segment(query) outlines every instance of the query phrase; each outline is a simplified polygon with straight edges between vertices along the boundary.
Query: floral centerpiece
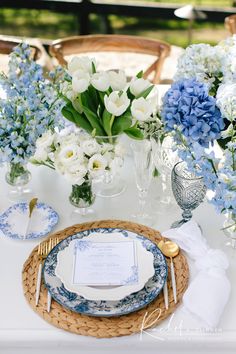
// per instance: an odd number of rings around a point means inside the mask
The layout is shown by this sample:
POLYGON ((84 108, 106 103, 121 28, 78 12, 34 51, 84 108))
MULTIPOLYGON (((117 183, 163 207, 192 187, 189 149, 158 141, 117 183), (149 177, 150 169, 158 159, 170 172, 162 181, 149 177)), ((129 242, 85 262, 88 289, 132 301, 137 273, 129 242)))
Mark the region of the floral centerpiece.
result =
POLYGON ((147 98, 154 86, 148 80, 144 80, 141 72, 128 84, 126 76, 122 70, 117 71, 103 71, 97 72, 95 60, 85 57, 74 57, 68 65, 68 69, 61 85, 61 92, 67 103, 62 110, 63 115, 78 126, 82 128, 90 134, 97 137, 107 137, 110 143, 114 143, 114 137, 123 133, 127 134, 130 138, 143 139, 143 135, 138 126, 138 121, 144 121, 150 118, 153 112, 153 106, 147 98))
POLYGON ((230 213, 231 219, 231 226, 236 230, 236 148, 236 81, 235 68, 236 36, 219 43, 216 47, 205 44, 191 45, 179 60, 175 81, 164 97, 163 102, 162 118, 167 132, 172 132, 180 158, 188 162, 188 166, 203 176, 207 188, 214 192, 211 202, 216 206, 217 210, 223 213, 230 213))
POLYGON ((61 109, 64 102, 58 96, 53 82, 44 77, 42 67, 30 59, 31 50, 27 44, 23 43, 16 47, 9 57, 9 74, 0 73, 0 85, 6 93, 7 98, 0 98, 0 162, 5 162, 9 163, 9 170, 6 177, 8 182, 13 185, 22 184, 28 180, 29 174, 26 165, 29 159, 35 152, 37 138, 41 136, 46 130, 54 128, 55 124, 59 126, 62 118, 61 109))
POLYGON ((36 142, 36 150, 34 155, 31 159, 32 164, 43 165, 56 170, 59 174, 63 175, 65 179, 72 184, 72 190, 69 200, 75 206, 84 209, 93 204, 95 196, 92 190, 92 180, 103 173, 106 169, 116 169, 122 162, 123 156, 123 152, 119 145, 115 147, 111 144, 104 143, 100 144, 93 138, 85 132, 80 129, 76 129, 71 127, 63 129, 59 132, 46 131, 36 142))

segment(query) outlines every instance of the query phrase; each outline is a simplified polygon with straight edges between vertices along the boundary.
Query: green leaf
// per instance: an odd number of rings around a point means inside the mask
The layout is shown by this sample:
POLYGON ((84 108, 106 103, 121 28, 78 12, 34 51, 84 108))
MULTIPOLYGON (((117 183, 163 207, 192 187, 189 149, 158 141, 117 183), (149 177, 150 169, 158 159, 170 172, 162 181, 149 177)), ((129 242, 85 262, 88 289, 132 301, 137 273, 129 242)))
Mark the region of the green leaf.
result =
POLYGON ((130 128, 132 124, 132 120, 131 113, 129 112, 127 112, 121 116, 115 118, 115 120, 113 124, 112 133, 113 135, 117 135, 122 133, 124 131, 130 128))
POLYGON ((143 71, 140 71, 136 76, 136 78, 142 78, 143 76, 143 71))
POLYGON ((86 116, 93 129, 96 129, 96 135, 101 136, 102 136, 106 135, 105 131, 102 126, 99 120, 99 119, 95 113, 88 108, 83 106, 84 113, 86 116))
POLYGON ((90 123, 87 119, 87 118, 75 110, 75 109, 70 102, 69 105, 68 103, 62 110, 62 114, 69 120, 85 130, 89 133, 91 133, 92 129, 92 127, 90 123))
POLYGON ((143 134, 142 133, 138 128, 132 127, 131 128, 124 130, 124 134, 125 133, 131 138, 138 140, 143 140, 144 138, 143 134))
POLYGON ((137 99, 141 97, 146 98, 152 90, 154 87, 154 85, 152 85, 138 95, 136 98, 137 99))
POLYGON ((92 60, 92 72, 93 74, 96 73, 96 68, 94 62, 92 60))
POLYGON ((110 136, 111 130, 110 124, 111 120, 112 114, 110 113, 105 109, 104 109, 102 117, 103 125, 104 129, 108 136, 109 134, 110 136))
POLYGON ((86 107, 95 113, 97 112, 97 108, 96 103, 93 98, 93 97, 90 96, 91 88, 89 93, 89 88, 88 90, 80 94, 81 98, 81 102, 84 110, 84 107, 86 107))
POLYGON ((64 117, 68 120, 74 123, 75 123, 73 115, 69 109, 68 110, 68 105, 67 105, 63 107, 61 111, 64 117))

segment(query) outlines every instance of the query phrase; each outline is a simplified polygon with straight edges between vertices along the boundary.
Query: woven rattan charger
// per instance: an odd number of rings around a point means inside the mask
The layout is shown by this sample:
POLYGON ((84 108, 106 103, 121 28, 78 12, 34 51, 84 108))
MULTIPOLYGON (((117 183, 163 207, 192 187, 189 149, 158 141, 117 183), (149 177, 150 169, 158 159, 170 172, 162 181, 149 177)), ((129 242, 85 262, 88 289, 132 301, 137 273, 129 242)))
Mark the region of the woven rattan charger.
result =
MULTIPOLYGON (((24 264, 22 273, 24 294, 30 306, 36 312, 49 323, 57 327, 73 333, 100 338, 109 338, 118 336, 129 335, 157 325, 174 311, 181 301, 184 293, 188 284, 189 271, 186 259, 182 253, 174 258, 174 263, 176 275, 177 295, 178 303, 174 303, 173 295, 170 282, 170 276, 168 276, 169 304, 169 310, 165 309, 163 294, 162 293, 152 302, 144 308, 138 311, 124 316, 104 318, 105 317, 93 317, 79 314, 66 309, 56 302, 52 301, 51 311, 47 314, 47 293, 46 288, 42 285, 40 296, 39 305, 35 307, 35 298, 37 275, 39 260, 36 247, 31 253, 29 257, 24 264)), ((157 244, 161 238, 161 234, 157 231, 146 226, 126 221, 109 220, 89 222, 72 226, 56 233, 49 237, 58 237, 60 241, 75 233, 93 228, 119 228, 129 230, 145 236, 157 244)), ((168 267, 169 269, 169 262, 167 258, 168 267)))

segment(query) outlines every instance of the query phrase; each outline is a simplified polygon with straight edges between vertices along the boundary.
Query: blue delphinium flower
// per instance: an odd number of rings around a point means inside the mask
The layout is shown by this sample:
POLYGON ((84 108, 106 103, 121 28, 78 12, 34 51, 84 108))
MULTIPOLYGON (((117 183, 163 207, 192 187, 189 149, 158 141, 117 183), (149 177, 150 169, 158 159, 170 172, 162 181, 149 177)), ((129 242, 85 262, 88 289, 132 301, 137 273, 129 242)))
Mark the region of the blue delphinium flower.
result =
POLYGON ((219 109, 216 106, 216 99, 208 94, 208 87, 205 83, 201 83, 194 79, 184 79, 174 83, 164 96, 163 103, 162 117, 167 131, 171 131, 175 130, 177 133, 177 139, 183 135, 189 144, 197 142, 204 147, 208 147, 211 142, 220 138, 221 136, 221 132, 224 127, 224 122, 219 109))
POLYGON ((0 99, 0 162, 22 163, 26 162, 34 154, 36 141, 47 129, 52 129, 56 126, 62 125, 63 118, 61 113, 61 109, 64 104, 64 100, 60 99, 53 83, 44 77, 42 67, 30 59, 31 50, 27 44, 23 43, 14 49, 10 56, 8 77, 4 73, 0 74, 0 85, 6 91, 7 99, 0 99))

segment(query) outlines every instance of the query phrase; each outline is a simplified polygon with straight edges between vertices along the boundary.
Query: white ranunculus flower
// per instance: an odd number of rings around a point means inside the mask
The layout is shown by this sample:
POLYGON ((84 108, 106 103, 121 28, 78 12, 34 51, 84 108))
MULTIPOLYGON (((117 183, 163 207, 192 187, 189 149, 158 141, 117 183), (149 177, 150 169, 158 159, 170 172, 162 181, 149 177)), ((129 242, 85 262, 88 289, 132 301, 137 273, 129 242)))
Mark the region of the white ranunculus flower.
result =
POLYGON ((150 81, 146 80, 142 78, 135 78, 137 79, 133 79, 130 84, 130 91, 134 96, 138 96, 139 95, 144 91, 150 87, 151 85, 150 81))
POLYGON ((96 73, 92 75, 91 79, 91 83, 94 88, 98 90, 103 92, 107 91, 110 86, 110 82, 108 73, 104 71, 102 71, 97 73, 96 73))
POLYGON ((49 130, 45 132, 42 136, 37 139, 36 143, 36 147, 39 147, 41 149, 45 149, 51 146, 53 142, 54 138, 54 134, 49 130))
POLYGON ((65 144, 67 145, 62 146, 57 156, 57 161, 63 165, 65 165, 67 166, 72 164, 78 161, 82 162, 84 159, 84 155, 82 149, 77 146, 78 145, 73 144, 69 145, 65 144))
POLYGON ((85 177, 87 173, 88 172, 86 167, 80 162, 78 162, 80 161, 76 162, 72 165, 67 167, 64 174, 65 178, 73 184, 75 184, 82 185, 85 181, 85 177))
POLYGON ((115 91, 119 91, 124 90, 127 84, 127 79, 124 71, 122 70, 118 70, 117 72, 115 71, 108 71, 109 79, 111 88, 115 91))
POLYGON ((92 63, 96 64, 94 58, 90 58, 85 56, 86 57, 73 57, 71 61, 68 64, 68 71, 71 76, 78 70, 80 70, 89 74, 92 74, 92 63))
POLYGON ((48 153, 47 152, 44 148, 38 147, 35 152, 34 157, 33 155, 32 161, 36 161, 40 163, 40 162, 44 162, 46 161, 48 157, 48 153))
POLYGON ((88 168, 92 175, 97 175, 102 174, 107 166, 107 162, 105 158, 100 154, 94 154, 89 160, 88 164, 88 168))
POLYGON ((133 100, 132 104, 131 105, 131 113, 133 118, 139 121, 146 121, 151 115, 153 111, 153 108, 149 101, 141 97, 141 98, 133 100))
POLYGON ((127 109, 128 108, 130 103, 130 99, 128 97, 126 92, 123 92, 120 96, 119 91, 113 91, 109 96, 105 95, 104 99, 104 103, 106 108, 108 112, 115 116, 119 116, 123 114, 127 109))
POLYGON ((73 91, 77 93, 81 93, 87 90, 89 86, 90 82, 90 76, 88 73, 81 70, 78 70, 74 72, 72 78, 72 85, 73 91))
POLYGON ((99 153, 101 149, 100 146, 95 139, 87 139, 89 140, 82 141, 81 144, 81 148, 85 154, 91 156, 96 153, 99 153))

